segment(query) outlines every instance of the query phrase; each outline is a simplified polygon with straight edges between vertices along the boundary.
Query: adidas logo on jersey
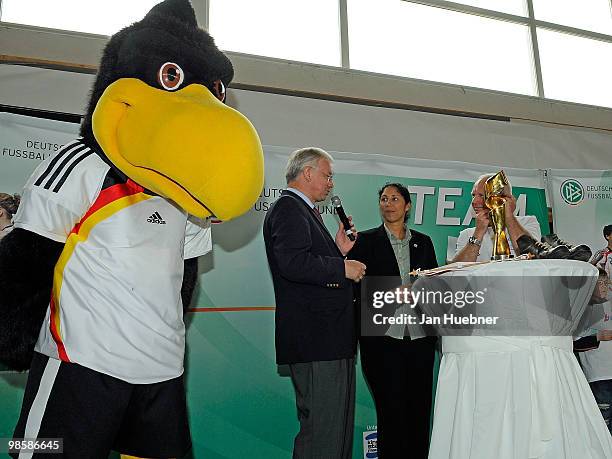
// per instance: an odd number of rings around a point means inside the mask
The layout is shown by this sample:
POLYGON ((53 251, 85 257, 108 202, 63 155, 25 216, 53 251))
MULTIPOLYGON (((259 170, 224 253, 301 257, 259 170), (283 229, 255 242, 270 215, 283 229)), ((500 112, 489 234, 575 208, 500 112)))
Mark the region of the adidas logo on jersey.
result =
POLYGON ((147 222, 151 223, 160 224, 166 224, 166 223, 158 212, 156 212, 150 216, 147 220, 147 222))

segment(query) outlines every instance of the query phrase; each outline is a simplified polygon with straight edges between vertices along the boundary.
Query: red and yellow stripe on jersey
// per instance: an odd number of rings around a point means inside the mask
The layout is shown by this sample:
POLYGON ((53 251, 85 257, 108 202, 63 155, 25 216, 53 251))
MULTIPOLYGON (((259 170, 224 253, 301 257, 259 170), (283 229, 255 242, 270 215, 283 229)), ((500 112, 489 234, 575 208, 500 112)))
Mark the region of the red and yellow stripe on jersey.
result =
POLYGON ((91 207, 71 231, 66 241, 65 246, 54 269, 53 285, 50 306, 50 330, 58 349, 58 354, 61 360, 69 362, 69 358, 62 339, 60 312, 61 308, 60 295, 64 274, 65 267, 78 244, 86 241, 92 229, 98 224, 119 211, 152 197, 144 193, 144 188, 129 179, 126 183, 113 185, 101 191, 98 197, 91 207))

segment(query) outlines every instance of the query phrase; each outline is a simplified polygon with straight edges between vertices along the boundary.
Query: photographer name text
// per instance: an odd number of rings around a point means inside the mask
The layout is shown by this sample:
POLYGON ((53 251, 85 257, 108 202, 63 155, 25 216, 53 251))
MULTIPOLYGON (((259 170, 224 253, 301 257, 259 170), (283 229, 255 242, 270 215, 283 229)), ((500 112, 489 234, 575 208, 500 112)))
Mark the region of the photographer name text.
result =
POLYGON ((375 325, 496 325, 500 317, 494 316, 487 317, 477 316, 472 314, 466 315, 457 315, 449 313, 439 316, 435 316, 431 317, 423 314, 419 317, 407 314, 401 314, 397 316, 389 317, 382 314, 373 314, 373 321, 375 325))

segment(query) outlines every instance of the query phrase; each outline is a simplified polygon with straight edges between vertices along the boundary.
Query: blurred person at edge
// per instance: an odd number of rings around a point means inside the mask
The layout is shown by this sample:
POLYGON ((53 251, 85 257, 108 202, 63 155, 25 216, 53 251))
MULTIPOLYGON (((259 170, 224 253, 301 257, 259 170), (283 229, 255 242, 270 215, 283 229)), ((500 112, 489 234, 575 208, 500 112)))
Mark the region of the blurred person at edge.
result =
MULTIPOLYGON (((384 336, 360 336, 359 340, 362 368, 375 402, 377 418, 377 455, 382 459, 407 458, 427 458, 429 445, 429 432, 432 402, 433 368, 437 337, 428 337, 412 340, 405 335, 403 328, 390 328, 384 336)), ((361 232, 353 248, 346 257, 363 262, 368 267, 366 276, 400 276, 404 285, 410 283, 410 272, 418 268, 427 269, 437 267, 436 255, 430 237, 407 226, 411 205, 411 198, 408 189, 400 183, 387 183, 378 192, 379 211, 383 221, 380 226, 361 232)))
MULTIPOLYGON (((607 245, 602 249, 596 252, 591 259, 590 262, 597 267, 603 269, 607 273, 609 280, 612 275, 612 224, 610 224, 603 227, 603 238, 607 241, 607 245)), ((612 284, 609 284, 609 291, 610 289, 609 295, 612 294, 612 284)))
POLYGON ((20 201, 20 196, 17 194, 12 195, 5 193, 0 193, 0 240, 8 234, 13 228, 13 224, 12 220, 13 216, 17 211, 20 201))
MULTIPOLYGON (((574 349, 578 354, 581 365, 609 430, 612 434, 611 422, 612 418, 612 315, 610 311, 610 304, 608 303, 603 319, 604 329, 598 330, 596 334, 580 338, 574 342, 574 349)), ((594 254, 590 262, 597 267, 600 273, 597 286, 594 294, 600 297, 599 303, 612 299, 612 284, 610 280, 612 273, 612 223, 603 227, 603 236, 607 243, 605 247, 594 254)))
MULTIPOLYGON (((597 330, 596 334, 583 337, 574 341, 574 351, 578 353, 580 363, 608 429, 612 435, 612 317, 609 306, 604 314, 602 329, 597 330)), ((599 278, 591 302, 596 303, 603 303, 611 298, 609 287, 610 281, 609 274, 602 268, 598 266, 599 278)))

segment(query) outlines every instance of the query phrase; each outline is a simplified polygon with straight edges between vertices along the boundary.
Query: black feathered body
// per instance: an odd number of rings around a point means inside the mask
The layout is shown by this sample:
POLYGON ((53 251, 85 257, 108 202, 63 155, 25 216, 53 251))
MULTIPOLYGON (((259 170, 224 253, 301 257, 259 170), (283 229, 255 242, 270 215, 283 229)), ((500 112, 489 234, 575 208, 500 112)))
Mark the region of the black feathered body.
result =
POLYGON ((50 300, 54 266, 62 250, 64 245, 23 229, 16 228, 0 241, 0 362, 12 369, 23 370, 29 368, 34 346, 50 300))

